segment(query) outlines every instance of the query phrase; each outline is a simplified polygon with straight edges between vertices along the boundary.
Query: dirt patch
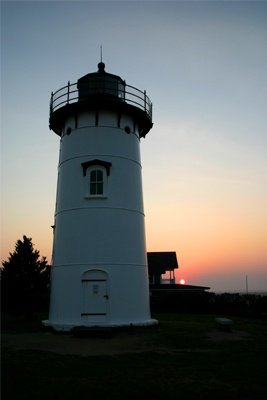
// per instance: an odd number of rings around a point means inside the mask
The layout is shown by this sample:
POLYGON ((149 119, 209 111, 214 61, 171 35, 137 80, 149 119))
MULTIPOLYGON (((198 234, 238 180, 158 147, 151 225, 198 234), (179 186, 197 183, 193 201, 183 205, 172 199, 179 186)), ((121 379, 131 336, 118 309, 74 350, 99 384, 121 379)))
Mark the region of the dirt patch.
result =
POLYGON ((119 334, 115 336, 103 338, 89 337, 80 337, 63 334, 62 335, 49 332, 17 334, 2 334, 2 342, 3 346, 7 346, 19 350, 38 350, 52 352, 62 354, 86 356, 105 355, 111 355, 127 353, 132 353, 150 351, 151 349, 147 342, 143 340, 143 335, 135 335, 119 334))
POLYGON ((184 353, 205 353, 215 350, 207 349, 192 349, 165 347, 151 344, 142 334, 130 335, 126 333, 104 338, 89 337, 83 336, 75 336, 63 334, 57 334, 50 332, 45 333, 10 334, 2 334, 2 345, 18 350, 35 350, 67 355, 91 356, 112 355, 116 355, 130 353, 140 353, 153 351, 155 353, 163 355, 174 355, 184 353))
MULTIPOLYGON (((2 345, 11 348, 18 350, 35 350, 68 355, 90 356, 115 355, 130 353, 140 353, 152 351, 159 354, 175 354, 189 352, 205 352, 214 351, 214 349, 193 349, 165 347, 165 346, 153 344, 149 335, 143 332, 117 332, 105 335, 90 335, 84 334, 80 335, 64 334, 55 333, 51 331, 39 331, 41 332, 23 333, 2 333, 2 345)), ((247 332, 234 330, 228 332, 222 331, 218 329, 214 329, 206 334, 207 338, 212 342, 233 341, 247 340, 251 337, 247 332)))

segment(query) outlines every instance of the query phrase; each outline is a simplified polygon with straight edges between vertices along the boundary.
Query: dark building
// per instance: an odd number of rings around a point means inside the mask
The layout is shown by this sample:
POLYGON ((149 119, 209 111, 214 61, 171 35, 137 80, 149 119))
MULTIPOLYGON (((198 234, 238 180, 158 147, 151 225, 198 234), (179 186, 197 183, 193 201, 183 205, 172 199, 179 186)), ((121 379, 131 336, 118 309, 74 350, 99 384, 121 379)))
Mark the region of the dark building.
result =
POLYGON ((147 255, 148 263, 149 281, 150 285, 158 285, 162 283, 161 275, 165 274, 168 270, 170 273, 169 284, 175 284, 174 270, 179 268, 177 260, 176 252, 148 252, 147 255))
POLYGON ((207 308, 208 294, 206 291, 210 289, 209 287, 183 284, 175 284, 175 269, 178 269, 178 263, 176 255, 176 252, 148 252, 147 255, 149 276, 150 300, 151 310, 154 312, 197 312, 207 308), (162 275, 169 272, 169 279, 163 279, 162 275))
POLYGON ((210 289, 210 287, 182 284, 176 284, 174 270, 179 268, 177 259, 176 252, 148 252, 147 255, 148 265, 149 279, 150 289, 153 291, 178 291, 195 292, 202 292, 210 289), (169 272, 169 279, 162 279, 162 275, 167 272, 169 272))

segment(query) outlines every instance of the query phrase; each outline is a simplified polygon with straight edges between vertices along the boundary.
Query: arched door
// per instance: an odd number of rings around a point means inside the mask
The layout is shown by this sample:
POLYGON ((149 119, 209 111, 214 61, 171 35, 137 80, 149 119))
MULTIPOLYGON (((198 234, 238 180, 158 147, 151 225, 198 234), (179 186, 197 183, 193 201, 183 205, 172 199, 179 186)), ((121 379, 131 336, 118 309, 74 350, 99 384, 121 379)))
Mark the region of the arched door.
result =
POLYGON ((83 321, 88 324, 93 323, 101 323, 105 322, 107 317, 108 301, 107 274, 105 271, 97 270, 90 270, 85 272, 82 276, 82 307, 81 314, 83 321))

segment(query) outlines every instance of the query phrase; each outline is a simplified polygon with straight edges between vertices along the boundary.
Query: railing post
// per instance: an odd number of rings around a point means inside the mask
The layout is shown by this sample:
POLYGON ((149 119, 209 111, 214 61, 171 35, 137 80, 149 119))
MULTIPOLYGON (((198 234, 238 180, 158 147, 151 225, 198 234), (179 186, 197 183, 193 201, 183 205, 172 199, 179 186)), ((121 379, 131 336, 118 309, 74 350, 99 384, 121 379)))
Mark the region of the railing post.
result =
POLYGON ((51 92, 50 107, 50 116, 52 114, 53 110, 53 92, 51 92))
POLYGON ((51 130, 51 118, 53 110, 53 92, 51 92, 50 104, 50 108, 49 121, 49 127, 51 130))
POLYGON ((146 90, 144 90, 144 102, 145 108, 144 106, 146 112, 146 90))
POLYGON ((68 86, 67 99, 67 104, 69 104, 69 100, 70 88, 70 81, 68 81, 68 86))

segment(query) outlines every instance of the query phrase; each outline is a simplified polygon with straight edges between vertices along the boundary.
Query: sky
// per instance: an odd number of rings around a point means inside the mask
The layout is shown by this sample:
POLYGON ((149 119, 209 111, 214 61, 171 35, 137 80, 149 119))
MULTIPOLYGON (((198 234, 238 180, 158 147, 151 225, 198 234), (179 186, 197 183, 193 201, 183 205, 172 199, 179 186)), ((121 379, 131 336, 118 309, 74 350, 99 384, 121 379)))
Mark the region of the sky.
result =
POLYGON ((49 99, 52 92, 90 72, 96 71, 102 45, 106 71, 120 76, 130 85, 146 91, 153 104, 153 127, 141 144, 147 251, 176 251, 179 264, 175 280, 184 279, 188 284, 209 286, 214 292, 233 291, 245 291, 247 278, 249 291, 267 291, 267 2, 258 1, 123 1, 45 1, 2 1, 1 6, 1 243, 1 259, 5 261, 14 248, 15 242, 24 235, 32 238, 36 248, 50 261, 52 248, 52 229, 55 205, 59 139, 48 127, 49 99))

